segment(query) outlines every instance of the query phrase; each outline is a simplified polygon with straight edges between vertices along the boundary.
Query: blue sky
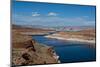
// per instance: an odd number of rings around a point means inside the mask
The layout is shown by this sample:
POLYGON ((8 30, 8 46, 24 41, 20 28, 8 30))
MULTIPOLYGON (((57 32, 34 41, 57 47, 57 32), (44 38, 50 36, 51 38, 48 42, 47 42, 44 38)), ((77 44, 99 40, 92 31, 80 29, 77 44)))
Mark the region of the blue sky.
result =
POLYGON ((94 26, 95 24, 95 6, 87 6, 75 5, 55 4, 42 3, 36 2, 23 2, 13 1, 12 8, 12 23, 22 25, 37 25, 48 26, 52 26, 50 27, 55 26, 94 26))

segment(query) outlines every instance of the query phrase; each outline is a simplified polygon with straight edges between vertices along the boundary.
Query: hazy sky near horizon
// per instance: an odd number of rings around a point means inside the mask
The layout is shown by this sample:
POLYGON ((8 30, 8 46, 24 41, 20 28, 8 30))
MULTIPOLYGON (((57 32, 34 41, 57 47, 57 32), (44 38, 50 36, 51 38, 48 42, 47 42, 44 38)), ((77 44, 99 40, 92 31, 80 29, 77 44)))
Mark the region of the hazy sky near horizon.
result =
POLYGON ((35 25, 50 26, 95 26, 95 10, 96 12, 95 6, 88 6, 76 5, 58 4, 43 3, 37 2, 25 2, 13 1, 12 6, 12 23, 20 25, 35 25))

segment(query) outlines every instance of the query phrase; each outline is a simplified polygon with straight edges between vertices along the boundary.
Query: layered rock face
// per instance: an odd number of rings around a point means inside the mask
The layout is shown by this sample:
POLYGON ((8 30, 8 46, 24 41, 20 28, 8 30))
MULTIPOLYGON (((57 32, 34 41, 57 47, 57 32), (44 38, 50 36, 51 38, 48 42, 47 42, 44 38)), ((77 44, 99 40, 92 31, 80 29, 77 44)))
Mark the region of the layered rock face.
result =
POLYGON ((38 43, 34 40, 33 40, 31 36, 29 36, 23 35, 17 32, 16 34, 13 30, 12 39, 12 65, 23 65, 38 64, 45 64, 58 63, 58 59, 56 54, 53 50, 52 47, 46 46, 43 44, 38 43))

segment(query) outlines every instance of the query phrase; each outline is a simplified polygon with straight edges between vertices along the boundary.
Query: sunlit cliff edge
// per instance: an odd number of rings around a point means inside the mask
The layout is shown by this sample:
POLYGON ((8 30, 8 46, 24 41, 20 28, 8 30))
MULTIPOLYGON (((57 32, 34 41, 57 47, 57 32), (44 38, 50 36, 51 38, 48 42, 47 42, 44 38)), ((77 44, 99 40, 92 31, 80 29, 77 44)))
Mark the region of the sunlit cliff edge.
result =
MULTIPOLYGON (((53 49, 53 47, 47 46, 43 44, 41 44, 37 42, 33 39, 32 40, 32 36, 24 35, 19 32, 18 29, 13 28, 12 31, 12 63, 13 67, 15 65, 29 65, 33 64, 31 65, 36 64, 34 65, 39 64, 48 64, 55 63, 59 63, 58 57, 53 49)), ((22 29, 21 31, 23 31, 22 29)))

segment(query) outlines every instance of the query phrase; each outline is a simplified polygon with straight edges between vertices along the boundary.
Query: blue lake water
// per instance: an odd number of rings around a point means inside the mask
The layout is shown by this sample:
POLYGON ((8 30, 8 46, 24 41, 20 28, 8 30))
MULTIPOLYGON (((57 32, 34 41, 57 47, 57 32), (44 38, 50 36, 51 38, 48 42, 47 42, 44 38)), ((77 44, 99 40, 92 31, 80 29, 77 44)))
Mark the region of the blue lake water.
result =
POLYGON ((62 40, 53 39, 47 38, 43 36, 33 36, 33 40, 34 38, 37 42, 48 45, 49 46, 53 46, 54 48, 54 49, 59 57, 59 60, 62 62, 60 63, 65 63, 80 62, 91 61, 95 61, 96 59, 96 49, 94 48, 92 48, 88 46, 89 44, 77 42, 66 41, 62 40))

